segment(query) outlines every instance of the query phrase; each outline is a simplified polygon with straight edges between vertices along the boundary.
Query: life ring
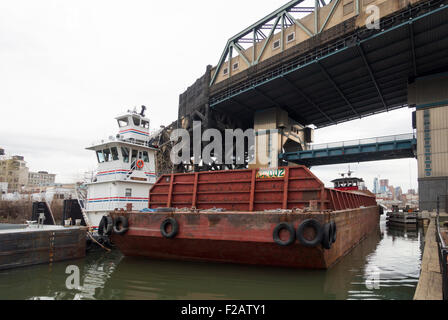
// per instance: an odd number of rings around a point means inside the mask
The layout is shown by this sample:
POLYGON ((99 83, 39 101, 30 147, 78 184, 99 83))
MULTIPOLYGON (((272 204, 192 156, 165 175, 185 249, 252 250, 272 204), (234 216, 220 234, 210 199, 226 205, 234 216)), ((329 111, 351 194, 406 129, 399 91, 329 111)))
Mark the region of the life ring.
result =
POLYGON ((142 169, 144 166, 144 161, 141 159, 139 159, 136 163, 137 168, 142 169))
POLYGON ((123 235, 128 232, 129 228, 129 222, 127 218, 122 216, 120 216, 113 220, 113 232, 118 235, 123 235))
POLYGON ((323 248, 329 250, 331 249, 333 242, 333 235, 332 230, 333 232, 332 224, 330 223, 326 223, 323 227, 323 231, 322 244, 323 248))
POLYGON ((298 227, 297 232, 297 238, 302 245, 306 247, 315 247, 319 245, 322 241, 323 235, 323 229, 320 223, 316 220, 312 219, 307 219, 309 220, 306 220, 298 227), (304 231, 308 228, 313 228, 315 231, 315 235, 314 239, 309 240, 304 237, 304 231))
POLYGON ((98 230, 98 234, 102 236, 109 236, 112 234, 113 228, 113 219, 109 216, 103 216, 100 222, 98 230))
POLYGON ((179 230, 179 225, 177 221, 173 218, 167 218, 167 219, 163 221, 160 227, 161 232, 162 236, 168 239, 173 239, 178 234, 179 230), (169 232, 166 231, 167 227, 167 226, 171 225, 171 231, 169 232))
POLYGON ((337 239, 337 226, 335 222, 333 221, 331 222, 332 228, 332 242, 335 243, 337 239))
POLYGON ((281 223, 276 226, 276 227, 273 232, 273 239, 275 243, 281 246, 288 246, 294 243, 296 239, 295 231, 294 227, 290 224, 286 223, 281 223), (285 241, 281 240, 280 237, 280 232, 283 230, 287 230, 289 233, 289 239, 285 241))

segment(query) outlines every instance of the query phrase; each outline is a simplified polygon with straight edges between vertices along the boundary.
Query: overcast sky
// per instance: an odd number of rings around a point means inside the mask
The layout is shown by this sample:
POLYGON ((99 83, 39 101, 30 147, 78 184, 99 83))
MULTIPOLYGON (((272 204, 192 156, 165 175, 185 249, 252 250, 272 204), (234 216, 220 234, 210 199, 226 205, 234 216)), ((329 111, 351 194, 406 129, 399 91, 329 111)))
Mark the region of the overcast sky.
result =
MULTIPOLYGON (((83 172, 94 169, 96 165, 94 153, 83 149, 93 142, 117 133, 114 117, 132 107, 143 105, 148 106, 153 129, 176 120, 179 95, 203 73, 208 64, 216 64, 228 39, 253 23, 284 4, 287 0, 229 0, 225 2, 214 0, 174 1, 58 0, 0 0, 0 147, 4 147, 9 155, 23 155, 32 171, 44 170, 56 173, 58 182, 72 182, 80 178, 83 172)), ((411 109, 403 109, 393 112, 316 131, 316 142, 329 142, 412 132, 411 109)), ((389 178, 392 184, 401 186, 405 189, 417 187, 417 160, 404 160, 355 164, 350 167, 372 187, 374 177, 389 178)), ((347 171, 348 165, 313 168, 314 172, 328 184, 340 172, 347 171)))

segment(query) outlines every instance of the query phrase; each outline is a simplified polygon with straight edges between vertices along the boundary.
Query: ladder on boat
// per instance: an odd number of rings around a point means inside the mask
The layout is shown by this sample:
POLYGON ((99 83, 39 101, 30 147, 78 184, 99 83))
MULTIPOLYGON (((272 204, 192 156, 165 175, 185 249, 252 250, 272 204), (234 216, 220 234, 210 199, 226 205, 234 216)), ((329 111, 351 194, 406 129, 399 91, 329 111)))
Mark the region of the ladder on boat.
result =
POLYGON ((86 213, 85 212, 87 200, 87 190, 80 185, 75 188, 76 197, 83 216, 85 222, 88 227, 90 227, 92 226, 90 221, 86 213))

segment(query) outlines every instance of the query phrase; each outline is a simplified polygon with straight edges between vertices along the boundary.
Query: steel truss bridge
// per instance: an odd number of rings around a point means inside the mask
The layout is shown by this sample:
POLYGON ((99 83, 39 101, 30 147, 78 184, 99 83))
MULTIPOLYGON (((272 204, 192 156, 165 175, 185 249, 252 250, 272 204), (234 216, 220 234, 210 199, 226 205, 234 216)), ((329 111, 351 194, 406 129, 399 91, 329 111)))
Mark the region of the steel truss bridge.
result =
MULTIPOLYGON (((313 125, 320 128, 407 106, 408 83, 419 77, 448 71, 448 0, 429 0, 421 2, 381 19, 381 30, 373 30, 363 27, 322 45, 317 45, 326 32, 316 24, 313 30, 308 29, 292 16, 298 12, 313 12, 323 5, 336 6, 340 1, 315 1, 315 7, 303 7, 304 0, 295 0, 287 4, 230 39, 227 43, 216 68, 216 72, 211 74, 209 106, 214 110, 228 113, 249 123, 253 121, 254 112, 274 107, 285 109, 293 119, 304 125, 313 125), (275 31, 294 24, 314 37, 307 40, 317 44, 313 49, 295 56, 282 59, 278 57, 271 63, 269 68, 261 68, 260 56, 246 57, 241 54, 245 44, 254 44, 272 37, 275 31), (250 67, 244 77, 234 81, 238 74, 221 83, 216 83, 216 75, 234 51, 239 54, 250 67)), ((360 9, 360 0, 355 0, 356 11, 360 9)))

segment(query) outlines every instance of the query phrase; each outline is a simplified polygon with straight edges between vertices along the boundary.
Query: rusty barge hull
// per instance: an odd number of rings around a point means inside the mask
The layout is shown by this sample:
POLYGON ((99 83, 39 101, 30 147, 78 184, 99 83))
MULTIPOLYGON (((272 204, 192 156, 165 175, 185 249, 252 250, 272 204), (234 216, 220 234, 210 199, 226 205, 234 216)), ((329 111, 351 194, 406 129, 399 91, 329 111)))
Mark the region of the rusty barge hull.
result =
POLYGON ((147 257, 154 259, 213 262, 273 266, 289 267, 309 269, 328 269, 349 252, 370 233, 378 229, 380 217, 377 206, 367 208, 352 209, 324 214, 320 213, 299 214, 263 213, 243 213, 239 212, 217 213, 164 213, 116 212, 112 213, 112 217, 125 216, 129 219, 130 230, 124 235, 113 235, 112 240, 124 255, 147 257), (329 251, 319 246, 315 248, 304 247, 296 240, 294 244, 286 247, 280 246, 274 242, 272 237, 274 229, 279 223, 286 222, 292 224, 296 230, 305 219, 315 219, 323 224, 331 220, 336 222, 338 230, 337 240, 329 251), (164 220, 170 217, 179 222, 179 232, 175 239, 166 239, 161 235, 160 226, 164 220))
POLYGON ((314 269, 328 269, 348 253, 370 233, 378 229, 380 216, 374 194, 358 192, 348 192, 326 188, 323 183, 304 166, 266 170, 261 169, 205 172, 166 175, 161 177, 150 191, 149 212, 114 211, 110 214, 114 222, 113 242, 126 256, 141 256, 159 259, 230 263, 314 269), (337 237, 332 237, 334 228, 337 228, 337 237), (310 220, 314 226, 309 225, 310 220))
POLYGON ((3 270, 40 264, 44 264, 68 260, 84 258, 86 250, 86 228, 68 228, 44 226, 43 229, 27 229, 26 226, 17 226, 13 227, 5 225, 0 225, 0 270, 3 270))

